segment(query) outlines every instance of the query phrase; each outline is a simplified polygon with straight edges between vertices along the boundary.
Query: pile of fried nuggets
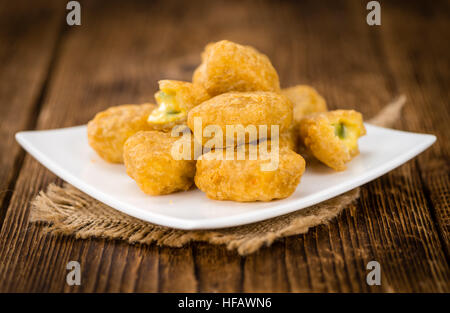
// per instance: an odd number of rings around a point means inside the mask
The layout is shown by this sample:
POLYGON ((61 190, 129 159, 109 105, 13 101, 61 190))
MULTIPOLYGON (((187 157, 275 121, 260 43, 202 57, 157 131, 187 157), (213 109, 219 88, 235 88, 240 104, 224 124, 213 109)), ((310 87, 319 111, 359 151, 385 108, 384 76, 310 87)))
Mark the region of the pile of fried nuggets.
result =
MULTIPOLYGON (((361 113, 351 110, 327 111, 326 102, 312 87, 301 85, 280 90, 278 75, 267 56, 250 47, 224 40, 206 45, 202 55, 202 62, 194 72, 192 82, 165 80, 159 82, 159 91, 155 94, 156 104, 126 105, 116 106, 99 113, 88 124, 88 139, 91 146, 104 160, 114 163, 124 163, 128 174, 146 194, 161 195, 190 189, 194 184, 211 199, 241 201, 267 201, 289 197, 294 192, 305 170, 305 160, 298 152, 302 148, 326 165, 338 171, 346 170, 345 164, 359 153, 357 139, 366 133, 361 113), (247 153, 244 159, 211 158, 207 155, 222 149, 225 153, 226 141, 226 125, 266 125, 270 131, 272 125, 279 125, 279 162, 276 169, 268 171, 261 170, 262 158, 249 158, 247 153), (171 146, 180 139, 171 135, 171 129, 175 126, 184 125, 189 132, 194 132, 194 119, 201 117, 202 129, 210 125, 217 125, 224 130, 223 146, 219 144, 198 158, 176 159, 171 154, 171 146)), ((244 146, 265 144, 271 147, 271 131, 252 142, 246 137, 244 142, 238 142, 234 149, 244 146)), ((206 138, 197 138, 193 136, 183 137, 189 146, 196 140, 204 145, 206 138)))

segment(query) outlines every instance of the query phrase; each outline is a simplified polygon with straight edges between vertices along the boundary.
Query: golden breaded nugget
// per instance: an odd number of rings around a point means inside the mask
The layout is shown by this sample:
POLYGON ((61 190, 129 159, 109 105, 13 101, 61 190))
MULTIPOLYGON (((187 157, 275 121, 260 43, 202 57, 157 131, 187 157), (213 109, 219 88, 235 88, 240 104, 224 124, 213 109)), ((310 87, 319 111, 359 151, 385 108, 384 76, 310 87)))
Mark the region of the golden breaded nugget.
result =
POLYGON ((193 75, 192 80, 194 83, 199 85, 204 86, 204 77, 205 77, 204 73, 206 65, 206 61, 205 63, 206 58, 209 53, 209 49, 215 45, 215 43, 208 43, 205 47, 201 54, 201 58, 202 62, 194 71, 193 75))
POLYGON ((193 131, 196 140, 204 144, 217 134, 208 135, 204 128, 219 127, 223 136, 223 143, 217 143, 216 148, 227 146, 227 138, 237 144, 245 142, 253 141, 259 138, 271 138, 271 125, 278 125, 279 134, 289 129, 292 121, 292 104, 288 98, 278 93, 258 91, 260 92, 233 92, 222 94, 204 102, 191 110, 188 115, 188 126, 193 131), (256 136, 253 140, 249 140, 249 134, 245 133, 245 138, 236 138, 235 133, 230 131, 234 126, 240 126, 244 128, 248 127, 253 129, 256 136), (201 120, 201 133, 196 129, 195 122, 201 120), (260 130, 260 125, 267 125, 267 135, 260 130))
POLYGON ((303 117, 309 114, 320 112, 327 112, 327 106, 325 101, 323 97, 313 88, 309 86, 305 85, 298 85, 292 87, 286 88, 281 90, 281 93, 288 97, 292 102, 294 107, 293 111, 294 121, 295 124, 298 124, 303 117))
POLYGON ((177 124, 185 123, 187 117, 187 113, 194 107, 204 101, 210 99, 209 95, 203 87, 197 84, 186 82, 171 80, 161 80, 159 83, 160 90, 155 94, 155 98, 159 106, 148 118, 148 123, 156 129, 168 130, 177 124))
POLYGON ((279 140, 280 142, 280 146, 286 146, 292 150, 296 152, 297 152, 298 148, 298 133, 296 129, 292 124, 291 126, 288 130, 284 131, 280 134, 279 140))
POLYGON ((186 144, 192 147, 192 140, 187 137, 172 137, 171 134, 159 131, 144 131, 137 133, 129 138, 124 145, 124 161, 127 173, 130 177, 134 179, 139 187, 144 193, 152 195, 160 195, 167 194, 182 190, 187 190, 192 186, 195 173, 195 166, 196 162, 192 156, 192 152, 184 151, 187 155, 186 159, 176 159, 173 155, 172 150, 177 141, 190 140, 186 144))
POLYGON ((328 166, 339 171, 346 169, 345 163, 349 161, 359 153, 357 138, 366 134, 366 130, 363 123, 363 119, 361 113, 351 110, 337 110, 321 113, 317 113, 306 116, 300 123, 300 135, 303 142, 316 158, 328 166))
POLYGON ((263 164, 267 165, 270 161, 261 157, 262 154, 258 153, 256 158, 250 159, 248 150, 250 146, 260 146, 258 145, 247 144, 236 148, 246 147, 245 159, 226 159, 226 149, 213 151, 207 153, 201 156, 197 162, 197 169, 195 177, 195 183, 198 188, 205 192, 209 198, 219 200, 230 200, 243 202, 254 201, 269 201, 275 199, 285 198, 291 195, 295 190, 305 169, 305 160, 298 154, 286 147, 280 146, 278 153, 278 163, 276 168, 267 171, 262 169, 263 164), (216 152, 223 155, 222 159, 218 159, 212 154, 216 152))
POLYGON ((126 140, 132 135, 141 130, 151 130, 152 128, 147 122, 147 118, 156 106, 153 104, 143 104, 141 105, 123 105, 111 107, 104 111, 97 113, 93 120, 89 121, 87 126, 88 140, 91 147, 106 161, 114 163, 123 163, 123 146, 126 140))
POLYGON ((213 96, 232 91, 273 91, 277 92, 280 90, 278 74, 272 65, 268 57, 249 46, 240 45, 226 40, 224 40, 207 45, 202 55, 202 64, 195 70, 192 81, 196 84, 200 84, 213 96))

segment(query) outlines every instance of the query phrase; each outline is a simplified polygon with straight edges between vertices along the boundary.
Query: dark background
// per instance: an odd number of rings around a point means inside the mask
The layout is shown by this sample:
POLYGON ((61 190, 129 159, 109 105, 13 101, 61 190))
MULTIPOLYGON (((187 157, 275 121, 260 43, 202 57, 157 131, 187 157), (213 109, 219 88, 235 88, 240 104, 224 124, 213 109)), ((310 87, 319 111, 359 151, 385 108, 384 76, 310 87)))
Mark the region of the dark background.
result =
POLYGON ((245 291, 304 291, 371 292, 450 291, 449 249, 449 83, 450 13, 448 1, 381 1, 381 26, 367 26, 365 1, 81 1, 82 25, 69 27, 66 23, 66 1, 4 1, 0 5, 0 206, 0 291, 245 291), (330 223, 312 229, 308 234, 286 238, 247 257, 241 257, 223 247, 196 243, 180 249, 126 244, 101 240, 77 240, 71 237, 45 235, 38 226, 28 224, 29 201, 51 182, 63 183, 22 150, 14 141, 14 132, 26 129, 46 129, 84 124, 97 112, 112 105, 152 101, 159 78, 190 80, 193 70, 200 61, 200 53, 206 43, 223 39, 252 45, 269 56, 279 73, 283 87, 301 83, 312 85, 325 97, 330 108, 356 108, 368 119, 399 94, 405 94, 408 99, 403 115, 396 125, 399 129, 436 134, 438 140, 429 150, 397 169, 363 187, 359 201, 330 223), (65 284, 66 265, 71 260, 80 261, 82 270, 82 286, 72 287, 65 284), (379 261, 382 271, 382 286, 366 285, 366 264, 372 260, 379 261))

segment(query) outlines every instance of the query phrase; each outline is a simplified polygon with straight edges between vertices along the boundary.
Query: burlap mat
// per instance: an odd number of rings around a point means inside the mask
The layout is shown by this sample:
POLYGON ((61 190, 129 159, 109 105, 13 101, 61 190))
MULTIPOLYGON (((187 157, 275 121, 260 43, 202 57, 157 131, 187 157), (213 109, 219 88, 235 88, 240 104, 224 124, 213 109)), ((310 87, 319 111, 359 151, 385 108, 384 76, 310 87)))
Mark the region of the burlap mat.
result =
MULTIPOLYGON (((77 238, 97 237, 122 240, 132 243, 150 244, 155 243, 162 246, 180 247, 192 241, 202 241, 214 244, 225 244, 228 249, 236 249, 239 254, 244 255, 254 252, 264 245, 270 246, 276 239, 288 236, 306 233, 312 227, 326 223, 337 215, 359 197, 359 187, 342 195, 302 210, 261 222, 231 228, 208 230, 188 231, 169 228, 152 224, 127 215, 111 208, 85 194, 67 183, 61 187, 51 183, 45 192, 41 191, 32 202, 32 207, 30 215, 30 222, 44 224, 43 231, 55 234, 73 235, 77 238)), ((382 126, 391 126, 398 118, 405 100, 404 95, 387 106, 375 117, 368 122, 382 126)))

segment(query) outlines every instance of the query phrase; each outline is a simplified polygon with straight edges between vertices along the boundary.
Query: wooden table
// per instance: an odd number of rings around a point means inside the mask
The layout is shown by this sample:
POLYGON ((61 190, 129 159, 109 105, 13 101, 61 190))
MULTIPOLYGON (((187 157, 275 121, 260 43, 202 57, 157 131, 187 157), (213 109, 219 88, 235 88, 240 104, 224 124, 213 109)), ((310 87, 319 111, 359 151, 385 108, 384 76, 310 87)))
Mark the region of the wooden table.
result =
POLYGON ((154 292, 159 291, 260 292, 449 292, 449 226, 449 146, 450 127, 449 92, 450 10, 448 1, 381 1, 382 26, 367 26, 365 1, 302 2, 274 1, 160 1, 81 1, 82 26, 66 25, 66 1, 1 1, 0 8, 0 156, 0 292, 154 292), (395 126, 405 130, 435 134, 439 139, 430 149, 405 165, 364 186, 359 201, 329 224, 314 228, 308 234, 289 237, 245 258, 223 247, 197 243, 178 249, 101 240, 76 240, 70 237, 48 235, 27 221, 30 210, 30 200, 51 182, 63 182, 21 150, 14 139, 14 132, 27 129, 48 129, 84 124, 97 112, 112 105, 152 101, 158 80, 165 78, 188 80, 199 61, 199 55, 206 42, 227 39, 254 46, 268 55, 279 72, 283 86, 305 83, 315 86, 326 98, 330 108, 355 108, 369 118, 401 92, 409 97, 403 116, 395 126), (82 271, 82 285, 67 286, 65 265, 72 260, 80 261, 82 271), (382 286, 368 286, 366 264, 372 259, 381 264, 382 286))

